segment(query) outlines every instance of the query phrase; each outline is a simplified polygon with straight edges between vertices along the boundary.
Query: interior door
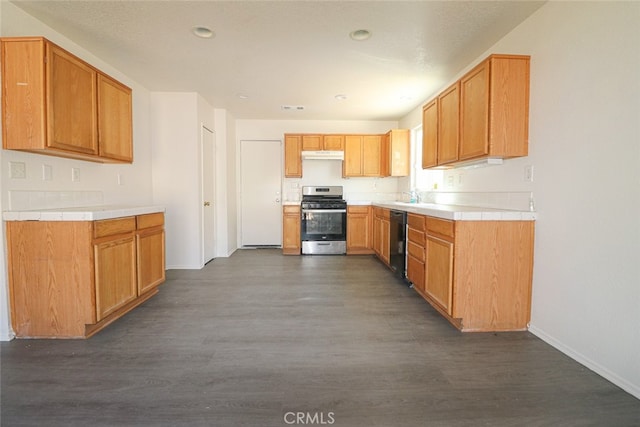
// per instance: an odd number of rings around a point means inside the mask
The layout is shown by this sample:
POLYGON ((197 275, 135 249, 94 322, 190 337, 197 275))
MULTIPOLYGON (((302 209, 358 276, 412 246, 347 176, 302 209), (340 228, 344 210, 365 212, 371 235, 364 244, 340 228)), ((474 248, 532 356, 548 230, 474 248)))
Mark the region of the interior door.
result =
POLYGON ((280 247, 282 242, 281 182, 282 178, 282 156, 281 141, 253 141, 247 140, 241 142, 241 247, 254 247, 269 246, 280 247))
POLYGON ((214 205, 215 193, 215 140, 213 131, 202 125, 201 130, 202 152, 202 215, 203 227, 202 241, 203 265, 215 257, 216 244, 215 231, 215 209, 214 205))

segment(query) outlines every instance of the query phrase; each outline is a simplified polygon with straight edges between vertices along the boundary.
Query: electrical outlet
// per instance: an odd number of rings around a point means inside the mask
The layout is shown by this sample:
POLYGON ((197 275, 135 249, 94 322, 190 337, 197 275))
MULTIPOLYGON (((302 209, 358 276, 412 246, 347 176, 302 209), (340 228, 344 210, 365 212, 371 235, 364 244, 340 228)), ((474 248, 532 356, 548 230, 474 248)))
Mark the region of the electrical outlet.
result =
POLYGON ((533 182, 534 180, 534 170, 532 165, 526 165, 524 169, 524 180, 527 182, 533 182))
POLYGON ((79 182, 80 180, 80 169, 78 168, 71 168, 71 181, 74 182, 79 182))
POLYGON ((52 179, 52 167, 51 165, 43 164, 42 167, 42 180, 47 181, 53 180, 52 179))
POLYGON ((453 175, 449 175, 448 177, 447 175, 447 187, 449 188, 453 188, 454 186, 454 177, 453 175))
POLYGON ((117 176, 117 184, 119 185, 123 185, 124 181, 122 175, 123 174, 118 173, 117 176))
POLYGON ((25 179, 26 177, 26 164, 23 162, 9 162, 9 167, 10 165, 9 171, 11 180, 12 179, 25 179))

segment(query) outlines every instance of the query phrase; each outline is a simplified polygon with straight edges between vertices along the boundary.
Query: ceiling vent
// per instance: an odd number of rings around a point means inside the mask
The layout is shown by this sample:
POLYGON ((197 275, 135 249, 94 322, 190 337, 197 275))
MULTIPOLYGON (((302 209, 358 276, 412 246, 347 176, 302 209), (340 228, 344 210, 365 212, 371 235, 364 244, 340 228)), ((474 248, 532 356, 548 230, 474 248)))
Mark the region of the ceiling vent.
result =
POLYGON ((283 110, 297 111, 301 111, 305 109, 305 107, 300 105, 282 105, 281 108, 283 110))

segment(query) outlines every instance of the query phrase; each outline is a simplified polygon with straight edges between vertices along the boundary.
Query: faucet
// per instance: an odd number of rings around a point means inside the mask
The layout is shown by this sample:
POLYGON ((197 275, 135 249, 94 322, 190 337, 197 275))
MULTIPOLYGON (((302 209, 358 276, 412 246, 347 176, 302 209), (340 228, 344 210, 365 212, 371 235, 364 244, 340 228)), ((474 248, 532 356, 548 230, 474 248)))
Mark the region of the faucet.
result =
POLYGON ((415 190, 412 190, 408 192, 403 192, 403 194, 408 194, 410 199, 409 203, 418 203, 420 202, 419 198, 420 199, 419 193, 415 190))

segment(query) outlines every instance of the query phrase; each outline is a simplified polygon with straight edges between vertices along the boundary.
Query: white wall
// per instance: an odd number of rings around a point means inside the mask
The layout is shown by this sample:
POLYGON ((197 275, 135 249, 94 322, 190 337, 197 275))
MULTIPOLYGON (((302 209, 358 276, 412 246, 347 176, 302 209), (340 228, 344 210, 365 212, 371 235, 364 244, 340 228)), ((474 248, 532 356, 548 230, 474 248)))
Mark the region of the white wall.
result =
MULTIPOLYGON (((445 187, 448 175, 454 175, 454 191, 533 191, 539 218, 536 223, 536 234, 531 331, 538 336, 636 396, 640 397, 640 206, 640 24, 640 2, 549 2, 480 57, 478 61, 490 53, 531 54, 530 153, 527 158, 510 160, 501 167, 445 172, 445 187), (524 182, 524 165, 534 165, 534 183, 524 182)), ((401 125, 420 120, 414 111, 401 125)))
MULTIPOLYGON (((153 193, 154 203, 166 206, 165 227, 167 247, 166 254, 166 264, 168 269, 198 269, 202 267, 202 215, 201 126, 204 125, 217 132, 214 121, 214 110, 198 93, 154 92, 151 95, 151 131, 154 142, 153 161, 153 193)), ((216 162, 224 162, 224 157, 216 149, 216 162)), ((216 200, 221 195, 216 192, 216 200)), ((224 179, 220 185, 226 184, 224 179)))
MULTIPOLYGON (((139 84, 63 36, 8 2, 0 1, 0 35, 5 36, 23 36, 42 35, 103 71, 131 87, 133 91, 133 120, 134 164, 118 165, 101 164, 90 162, 5 150, 0 151, 1 172, 0 177, 0 210, 11 210, 9 191, 47 192, 51 194, 83 194, 87 192, 99 194, 102 202, 106 204, 151 204, 151 141, 149 133, 149 92, 139 84), (8 179, 6 171, 9 161, 25 162, 27 170, 27 179, 8 179), (50 181, 42 181, 42 168, 45 164, 52 167, 53 175, 50 181), (80 169, 80 182, 71 182, 71 167, 80 169), (118 173, 122 176, 122 185, 118 185, 117 178, 118 173)), ((6 245, 3 225, 0 229, 0 329, 0 340, 10 339, 12 335, 8 320, 7 275, 5 266, 6 254, 6 245)))

